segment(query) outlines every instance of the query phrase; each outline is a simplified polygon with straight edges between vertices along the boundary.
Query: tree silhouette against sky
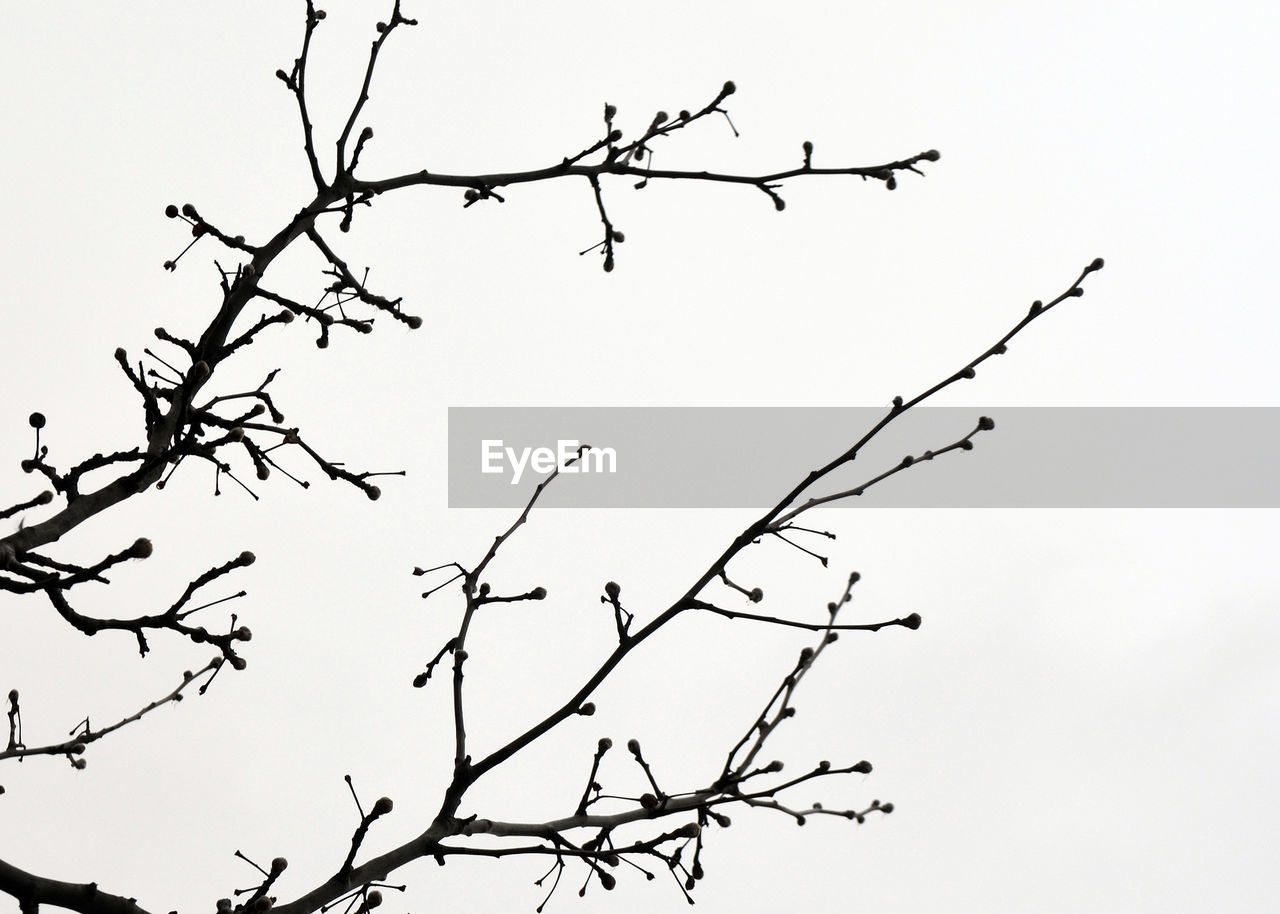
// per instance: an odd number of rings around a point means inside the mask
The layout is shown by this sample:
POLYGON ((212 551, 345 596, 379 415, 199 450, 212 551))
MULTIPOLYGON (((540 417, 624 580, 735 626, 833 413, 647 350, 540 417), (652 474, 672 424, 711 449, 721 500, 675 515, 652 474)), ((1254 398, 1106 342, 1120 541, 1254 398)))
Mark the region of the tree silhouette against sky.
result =
MULTIPOLYGON (((347 776, 356 811, 345 854, 320 883, 295 884, 283 857, 255 862, 256 883, 211 903, 220 912, 314 912, 336 904, 361 911, 390 902, 386 893, 416 878, 405 864, 464 856, 539 856, 548 863, 541 890, 548 899, 562 882, 612 889, 635 877, 669 876, 687 898, 703 875, 702 849, 742 806, 771 810, 790 823, 834 815, 860 824, 894 807, 877 799, 855 808, 799 804, 795 787, 872 770, 865 759, 781 761, 770 740, 796 711, 796 690, 817 661, 840 636, 921 627, 920 613, 869 621, 847 620, 859 574, 849 572, 826 606, 796 608, 754 584, 749 552, 761 544, 781 545, 826 568, 832 532, 810 524, 811 510, 860 495, 867 488, 933 460, 969 450, 994 422, 976 414, 966 435, 866 470, 863 481, 852 487, 831 482, 891 422, 940 391, 974 377, 1028 325, 1083 291, 1101 259, 1089 263, 1058 295, 1031 303, 987 348, 915 395, 895 397, 880 421, 836 455, 811 455, 820 463, 738 534, 674 601, 660 607, 631 603, 625 583, 601 580, 598 611, 612 620, 612 642, 600 645, 590 672, 567 694, 547 693, 541 716, 494 734, 468 717, 469 661, 487 649, 472 623, 498 609, 555 599, 537 579, 511 589, 493 579, 493 568, 512 551, 542 547, 521 537, 555 471, 541 482, 525 508, 477 556, 416 567, 435 612, 447 601, 456 621, 452 636, 424 650, 420 669, 404 671, 404 686, 449 690, 451 778, 430 814, 410 828, 412 837, 376 854, 365 849, 366 839, 404 811, 385 796, 370 802, 347 776), (769 675, 775 688, 762 708, 742 719, 741 738, 723 748, 714 778, 696 784, 672 783, 635 738, 618 747, 606 736, 562 762, 583 769, 581 794, 556 798, 561 813, 544 821, 520 821, 470 801, 473 785, 566 722, 595 714, 598 689, 619 666, 677 619, 698 614, 811 633, 813 643, 769 675), (610 788, 626 765, 640 773, 639 791, 610 788)), ((97 744, 165 707, 210 690, 214 702, 221 679, 258 662, 245 618, 254 617, 237 577, 256 560, 252 552, 208 557, 208 567, 174 595, 155 594, 138 614, 115 616, 96 610, 94 589, 153 555, 151 540, 138 538, 88 561, 76 545, 77 528, 186 474, 212 475, 216 492, 241 490, 269 501, 271 485, 325 478, 356 488, 370 499, 395 496, 397 471, 363 469, 329 455, 332 429, 304 430, 286 422, 287 404, 276 401, 275 368, 246 386, 227 366, 251 348, 287 354, 304 335, 324 349, 340 334, 368 334, 394 324, 418 331, 426 321, 414 305, 373 281, 370 268, 344 253, 343 239, 383 197, 417 187, 456 193, 463 208, 499 207, 534 183, 564 185, 564 194, 589 194, 598 220, 597 242, 581 252, 625 283, 625 248, 645 241, 628 236, 610 213, 613 196, 665 183, 730 185, 782 212, 788 188, 800 181, 856 179, 868 192, 893 189, 940 159, 934 149, 866 167, 831 163, 831 155, 797 140, 794 157, 765 173, 665 168, 662 156, 689 131, 729 128, 735 84, 728 81, 700 105, 638 118, 605 103, 598 134, 568 144, 562 158, 511 171, 457 175, 421 169, 380 176, 361 161, 377 141, 367 109, 384 49, 417 22, 396 6, 377 28, 354 102, 342 124, 313 123, 309 68, 325 37, 325 14, 308 0, 300 53, 275 75, 296 106, 303 156, 315 192, 276 232, 257 239, 238 233, 234 215, 206 212, 199 202, 168 205, 164 213, 183 236, 164 269, 175 273, 209 257, 218 269, 218 301, 201 327, 189 311, 154 332, 157 340, 114 350, 114 358, 140 406, 141 434, 130 446, 48 444, 55 414, 30 413, 32 447, 20 465, 32 483, 0 516, 21 522, 0 541, 0 589, 42 607, 85 636, 127 632, 142 657, 164 656, 178 640, 213 649, 209 662, 176 678, 168 691, 103 723, 96 715, 65 736, 31 714, 20 690, 7 691, 8 737, 0 761, 42 764, 61 758, 81 770, 97 744), (320 279, 310 290, 274 280, 277 260, 300 247, 320 263, 320 279)), ((18 859, 0 861, 0 888, 30 914, 45 905, 94 914, 125 914, 145 910, 132 899, 142 890, 108 881, 66 881, 28 870, 18 859)))

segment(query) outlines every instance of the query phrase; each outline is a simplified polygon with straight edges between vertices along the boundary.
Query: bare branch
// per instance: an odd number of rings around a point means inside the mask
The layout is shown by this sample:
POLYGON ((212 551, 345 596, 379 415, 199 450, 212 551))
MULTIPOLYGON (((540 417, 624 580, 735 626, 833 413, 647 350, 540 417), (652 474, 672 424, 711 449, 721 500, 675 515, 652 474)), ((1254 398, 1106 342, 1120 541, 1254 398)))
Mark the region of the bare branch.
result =
POLYGON ((355 168, 354 156, 350 169, 345 162, 345 150, 351 132, 364 105, 369 100, 369 91, 380 50, 393 31, 400 25, 412 26, 417 24, 416 20, 405 18, 401 13, 399 0, 396 0, 390 19, 387 23, 379 22, 377 26, 378 38, 373 42, 364 78, 359 95, 337 142, 335 175, 349 174, 355 168))
MULTIPOLYGON (((89 745, 126 726, 139 720, 156 709, 168 704, 183 701, 183 692, 207 673, 215 673, 223 663, 223 657, 217 657, 195 672, 184 672, 181 683, 175 688, 162 697, 147 704, 137 711, 108 726, 95 729, 89 727, 87 717, 82 725, 71 732, 70 738, 59 742, 34 747, 22 745, 15 738, 12 724, 9 747, 0 753, 0 761, 11 758, 23 758, 40 755, 63 755, 72 760, 73 767, 84 768, 83 760, 79 758, 89 745)), ((17 713, 18 701, 17 693, 14 689, 10 694, 11 706, 10 717, 11 722, 17 713)), ((203 694, 207 685, 207 680, 198 693, 203 694)))
POLYGON ((317 11, 312 0, 306 0, 307 7, 303 43, 301 51, 293 66, 292 74, 287 74, 282 70, 276 71, 276 76, 281 79, 294 95, 298 105, 304 139, 304 148, 315 186, 318 191, 323 191, 327 186, 320 170, 313 137, 313 127, 308 114, 306 94, 306 73, 312 38, 318 23, 327 15, 322 11, 317 11))

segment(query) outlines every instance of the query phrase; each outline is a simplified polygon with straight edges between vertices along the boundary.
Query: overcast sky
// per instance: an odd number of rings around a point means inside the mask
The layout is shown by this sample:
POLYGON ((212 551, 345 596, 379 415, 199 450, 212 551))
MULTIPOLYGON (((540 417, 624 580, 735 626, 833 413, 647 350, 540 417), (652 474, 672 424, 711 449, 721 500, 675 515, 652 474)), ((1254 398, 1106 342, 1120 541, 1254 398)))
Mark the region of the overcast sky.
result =
MULTIPOLYGON (((608 276, 587 248, 601 236, 593 198, 581 181, 512 188, 505 203, 462 208, 460 192, 417 188, 380 199, 347 236, 325 233, 343 257, 426 322, 416 333, 380 320, 372 336, 340 335, 322 352, 301 322, 260 341, 220 372, 223 393, 255 385, 277 365, 276 403, 326 454, 360 468, 408 471, 375 503, 306 469, 309 491, 274 477, 253 499, 197 467, 75 532, 58 556, 88 561, 148 535, 156 555, 122 570, 81 609, 138 614, 169 605, 192 576, 249 548, 260 560, 224 591, 249 590, 233 607, 254 631, 247 670, 92 747, 85 772, 42 757, 0 768, 0 859, 53 878, 96 882, 155 911, 201 911, 255 876, 233 853, 292 862, 277 894, 290 901, 339 866, 357 818, 341 776, 350 773, 363 798, 397 801, 364 846, 379 853, 422 831, 437 807, 452 755, 446 689, 408 684, 451 633, 458 607, 445 592, 424 603, 412 566, 475 562, 512 513, 445 507, 448 406, 876 406, 927 387, 994 343, 1034 299, 1057 296, 1096 255, 1108 260, 1085 294, 1034 324, 1005 357, 939 402, 999 415, 999 406, 1276 406, 1279 323, 1270 276, 1280 198, 1266 160, 1276 143, 1276 14, 1269 4, 787 2, 464 4, 404 0, 421 24, 388 44, 365 120, 377 133, 361 160, 366 178, 420 169, 460 173, 545 167, 595 141, 606 100, 632 135, 660 110, 699 109, 733 78, 732 123, 711 119, 661 144, 657 166, 757 173, 796 166, 809 139, 818 165, 873 165, 937 147, 943 158, 890 192, 852 178, 787 182, 783 214, 751 187, 608 184, 610 216, 627 237, 608 276)), ((842 639, 805 682, 775 752, 793 768, 870 759, 874 773, 797 791, 796 805, 862 806, 876 797, 898 808, 861 826, 821 816, 802 830, 770 811, 736 811, 733 828, 708 835, 700 911, 1261 911, 1274 896, 1280 575, 1274 510, 832 510, 831 568, 768 545, 738 561, 737 579, 767 591, 766 610, 820 620, 851 569, 862 572, 849 622, 922 613, 924 627, 842 639)), ((219 302, 211 243, 198 244, 172 275, 161 269, 190 239, 162 210, 189 201, 223 231, 261 240, 310 199, 295 106, 273 72, 298 54, 303 3, 172 3, 12 5, 1 40, 4 306, 0 422, 6 505, 39 491, 16 467, 32 446, 26 415, 41 409, 54 462, 137 444, 142 413, 111 352, 154 346, 153 327, 197 335, 219 302)), ((610 648, 612 622, 596 600, 606 580, 619 581, 642 617, 682 592, 752 518, 751 512, 635 510, 536 513, 493 570, 497 589, 549 588, 548 601, 488 613, 472 633, 473 740, 492 748, 558 703, 610 648)), ((598 737, 639 738, 669 792, 700 785, 808 641, 720 620, 688 619, 652 641, 596 697, 600 711, 480 784, 463 812, 526 821, 572 813, 598 737)), ((158 697, 207 653, 160 637, 144 662, 128 636, 84 639, 38 601, 4 597, 0 689, 20 688, 28 743, 56 741, 87 714, 97 727, 158 697)), ((389 910, 533 910, 540 860, 456 861, 401 870, 389 910)), ((314 120, 326 155, 354 95, 383 3, 335 2, 316 40, 311 73, 314 120)), ((679 911, 686 903, 670 880, 623 873, 617 892, 575 897, 585 873, 571 869, 549 911, 679 911)), ((307 302, 323 287, 314 257, 284 258, 263 285, 307 302)), ((605 787, 635 793, 637 773, 616 758, 605 787)), ((725 427, 725 463, 748 460, 725 427)))

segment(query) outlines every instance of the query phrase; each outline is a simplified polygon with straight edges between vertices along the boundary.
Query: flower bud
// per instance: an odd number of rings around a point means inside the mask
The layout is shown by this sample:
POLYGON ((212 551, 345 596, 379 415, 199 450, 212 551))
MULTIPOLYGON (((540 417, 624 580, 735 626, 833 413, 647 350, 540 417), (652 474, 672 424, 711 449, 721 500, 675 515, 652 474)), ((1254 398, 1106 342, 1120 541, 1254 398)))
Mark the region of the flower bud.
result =
POLYGON ((979 420, 978 427, 980 430, 987 431, 993 430, 995 426, 994 420, 986 416, 982 416, 979 420))
POLYGON ((605 592, 611 600, 617 600, 620 595, 620 586, 616 582, 610 581, 605 586, 605 592))
POLYGON ((29 417, 29 425, 35 429, 42 429, 46 424, 46 418, 41 412, 33 412, 29 417))
MULTIPOLYGON (((612 747, 612 740, 608 737, 603 737, 598 742, 598 751, 602 754, 607 751, 612 747)), ((13 696, 16 701, 16 691, 10 694, 13 696)))
POLYGON ((753 603, 758 603, 762 601, 764 595, 762 589, 758 587, 752 589, 748 595, 748 599, 753 603))
POLYGON ((633 738, 628 740, 627 747, 630 752, 634 755, 639 756, 641 749, 640 745, 637 739, 633 738))
POLYGON ((151 541, 146 538, 138 538, 130 548, 128 553, 130 558, 143 559, 148 557, 152 554, 153 548, 151 541))
POLYGON ((169 204, 165 209, 165 214, 168 219, 176 218, 180 212, 177 206, 173 204, 169 204))
POLYGON ((243 671, 247 666, 247 661, 238 655, 234 655, 230 658, 230 662, 233 668, 238 671, 243 671))
POLYGON ((736 91, 736 84, 731 80, 725 82, 721 92, 722 96, 726 97, 735 93, 736 91))
POLYGON ((373 806, 372 813, 375 816, 380 816, 388 814, 393 810, 393 802, 390 798, 383 796, 378 799, 373 806))
POLYGON ((197 218, 198 214, 194 206, 189 203, 185 203, 181 209, 182 214, 190 218, 197 218))
POLYGON ((285 870, 288 865, 287 859, 283 857, 277 857, 272 860, 270 870, 273 875, 277 875, 285 870))
POLYGON ((919 629, 922 623, 922 618, 919 613, 913 613, 903 619, 903 625, 911 630, 915 630, 919 629))
POLYGON ((872 771, 872 767, 871 763, 865 760, 863 760, 851 767, 853 772, 864 774, 868 774, 872 771))

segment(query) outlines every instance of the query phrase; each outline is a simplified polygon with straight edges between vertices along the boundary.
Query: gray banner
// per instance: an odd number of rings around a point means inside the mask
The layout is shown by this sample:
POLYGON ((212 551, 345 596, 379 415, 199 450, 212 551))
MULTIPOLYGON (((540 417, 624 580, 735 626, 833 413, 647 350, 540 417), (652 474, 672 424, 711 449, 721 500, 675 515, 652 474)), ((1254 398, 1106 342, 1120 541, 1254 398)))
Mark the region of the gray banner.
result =
MULTIPOLYGON (((806 499, 855 488, 912 456, 918 458, 966 436, 984 414, 995 419, 995 430, 976 434, 972 451, 954 451, 911 467, 832 507, 1280 508, 1280 483, 1273 468, 1280 439, 1280 408, 1003 408, 917 407, 898 417, 858 454, 858 458, 806 492, 806 499)), ((816 469, 845 451, 888 412, 887 408, 466 407, 449 409, 449 507, 523 507, 540 481, 582 443, 593 447, 545 491, 538 504, 549 507, 741 508, 768 509, 816 469)))

